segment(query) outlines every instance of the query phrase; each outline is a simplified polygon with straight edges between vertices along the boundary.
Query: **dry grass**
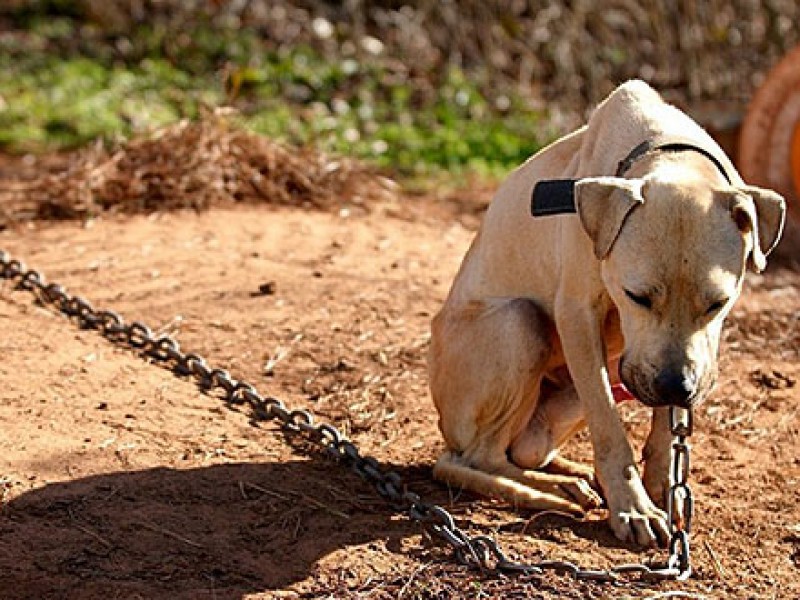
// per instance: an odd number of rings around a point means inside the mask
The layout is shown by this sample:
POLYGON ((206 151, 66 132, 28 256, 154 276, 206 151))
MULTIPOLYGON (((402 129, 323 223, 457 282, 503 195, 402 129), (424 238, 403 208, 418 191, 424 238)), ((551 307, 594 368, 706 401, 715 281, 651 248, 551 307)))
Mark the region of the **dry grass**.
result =
POLYGON ((134 213, 189 208, 200 210, 239 203, 299 206, 327 210, 350 206, 368 208, 372 203, 392 197, 394 182, 377 173, 374 169, 352 159, 333 157, 308 148, 293 148, 241 129, 231 124, 225 112, 217 111, 196 122, 183 121, 157 131, 145 138, 132 140, 111 151, 99 146, 65 156, 61 168, 26 180, 10 178, 0 184, 0 207, 3 224, 33 219, 91 218, 105 212, 134 213))

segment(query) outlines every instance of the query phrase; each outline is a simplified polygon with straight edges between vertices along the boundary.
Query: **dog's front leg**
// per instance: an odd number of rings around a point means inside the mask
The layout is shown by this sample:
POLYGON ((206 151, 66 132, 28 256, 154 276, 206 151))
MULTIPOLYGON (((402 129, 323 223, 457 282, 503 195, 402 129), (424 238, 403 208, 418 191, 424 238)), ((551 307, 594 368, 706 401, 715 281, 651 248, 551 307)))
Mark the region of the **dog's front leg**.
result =
POLYGON ((662 508, 666 508, 667 495, 673 482, 671 470, 672 452, 672 445, 675 439, 670 430, 669 407, 653 408, 651 429, 643 451, 644 465, 644 474, 643 478, 645 487, 651 499, 662 508))
POLYGON ((599 300, 592 306, 586 306, 579 302, 569 301, 557 303, 556 321, 566 361, 579 396, 582 402, 593 446, 597 478, 605 494, 609 510, 609 523, 617 537, 623 540, 649 546, 665 544, 670 536, 666 514, 655 506, 646 492, 635 463, 633 454, 613 399, 606 364, 606 351, 603 339, 604 308, 598 306, 604 303, 599 300))

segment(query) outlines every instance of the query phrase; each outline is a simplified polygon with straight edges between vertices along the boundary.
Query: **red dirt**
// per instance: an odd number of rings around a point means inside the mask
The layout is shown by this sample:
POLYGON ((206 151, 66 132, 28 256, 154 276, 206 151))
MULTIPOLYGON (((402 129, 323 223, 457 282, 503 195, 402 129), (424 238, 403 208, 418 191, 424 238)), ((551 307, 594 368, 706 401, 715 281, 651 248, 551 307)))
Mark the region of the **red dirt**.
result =
MULTIPOLYGON (((53 313, 35 305, 31 295, 5 285, 0 291, 0 322, 3 326, 0 404, 0 598, 245 598, 656 597, 672 592, 715 598, 800 598, 800 460, 798 456, 798 273, 778 271, 751 277, 726 330, 720 385, 696 416, 691 479, 696 499, 693 545, 696 574, 689 582, 615 588, 553 576, 523 580, 484 576, 460 568, 414 524, 397 515, 360 479, 267 424, 257 428, 214 396, 53 313)), ((174 334, 183 345, 296 407, 306 407, 346 431, 363 450, 397 469, 424 497, 446 504, 469 531, 495 534, 514 557, 525 559, 560 558, 599 568, 653 556, 615 541, 597 512, 584 522, 519 511, 489 500, 455 494, 430 479, 430 466, 442 447, 426 386, 425 358, 429 320, 440 304, 473 231, 415 202, 362 215, 336 215, 292 209, 257 208, 101 219, 86 225, 36 223, 0 234, 0 246, 91 301, 174 334), (274 294, 258 294, 259 286, 274 281, 274 294)), ((642 445, 648 410, 633 402, 620 406, 636 445, 642 445)), ((567 452, 575 458, 589 458, 585 434, 567 452)))

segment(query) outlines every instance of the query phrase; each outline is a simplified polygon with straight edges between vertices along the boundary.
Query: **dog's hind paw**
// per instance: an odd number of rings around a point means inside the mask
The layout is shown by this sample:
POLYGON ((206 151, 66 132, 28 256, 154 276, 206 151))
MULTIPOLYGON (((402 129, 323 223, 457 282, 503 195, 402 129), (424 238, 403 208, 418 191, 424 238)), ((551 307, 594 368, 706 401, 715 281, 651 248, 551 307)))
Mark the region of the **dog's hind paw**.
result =
POLYGON ((582 478, 574 478, 572 482, 560 484, 561 489, 565 491, 574 502, 581 506, 583 510, 587 511, 598 508, 601 506, 603 500, 588 481, 582 478))
POLYGON ((585 512, 599 507, 602 503, 602 497, 585 478, 568 475, 551 474, 536 470, 526 470, 519 473, 514 479, 521 484, 577 506, 585 512))

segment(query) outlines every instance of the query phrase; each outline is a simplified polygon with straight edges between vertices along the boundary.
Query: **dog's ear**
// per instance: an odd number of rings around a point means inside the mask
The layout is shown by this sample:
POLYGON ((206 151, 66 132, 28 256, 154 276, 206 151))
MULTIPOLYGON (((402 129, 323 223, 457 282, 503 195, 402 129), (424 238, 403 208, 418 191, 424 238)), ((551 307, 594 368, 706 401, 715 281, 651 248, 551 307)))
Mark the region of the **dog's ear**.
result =
POLYGON ((601 260, 607 256, 617 238, 626 218, 633 208, 644 202, 642 191, 644 183, 642 179, 630 179, 614 177, 581 178, 575 185, 575 205, 584 229, 592 240, 596 257, 601 260))
POLYGON ((763 271, 766 266, 766 256, 772 251, 779 241, 785 221, 786 206, 783 197, 772 191, 752 186, 742 186, 737 189, 731 204, 731 213, 739 229, 743 234, 751 236, 752 250, 749 257, 750 264, 758 272, 763 271))

